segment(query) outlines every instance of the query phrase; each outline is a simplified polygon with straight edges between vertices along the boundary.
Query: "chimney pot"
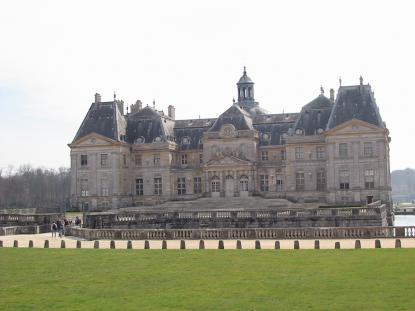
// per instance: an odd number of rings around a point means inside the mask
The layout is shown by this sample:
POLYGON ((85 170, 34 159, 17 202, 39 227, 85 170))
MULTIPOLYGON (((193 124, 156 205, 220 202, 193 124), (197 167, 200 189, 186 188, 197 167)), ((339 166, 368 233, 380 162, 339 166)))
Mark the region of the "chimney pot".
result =
POLYGON ((95 93, 95 103, 100 103, 101 101, 101 95, 99 93, 95 93))
POLYGON ((334 94, 334 89, 331 88, 330 91, 330 100, 334 101, 334 96, 335 92, 334 94))
POLYGON ((171 119, 175 120, 175 107, 173 105, 169 105, 168 108, 168 115, 171 119))

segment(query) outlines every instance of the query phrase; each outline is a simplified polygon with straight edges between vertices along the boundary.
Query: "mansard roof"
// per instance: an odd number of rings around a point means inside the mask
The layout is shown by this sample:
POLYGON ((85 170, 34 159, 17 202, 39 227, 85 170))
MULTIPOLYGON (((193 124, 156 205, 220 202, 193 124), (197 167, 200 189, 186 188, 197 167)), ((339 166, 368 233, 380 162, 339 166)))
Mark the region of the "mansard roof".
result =
POLYGON ((318 134, 326 129, 328 121, 332 111, 333 106, 333 102, 322 94, 319 95, 319 96, 303 107, 295 124, 293 129, 303 129, 305 135, 314 135, 318 134))
POLYGON ((384 128, 385 126, 382 120, 372 91, 370 85, 357 85, 353 86, 343 86, 339 88, 338 94, 331 114, 328 122, 327 129, 331 129, 339 125, 355 118, 356 119, 361 120, 379 127, 384 128))
POLYGON ((126 134, 127 138, 127 142, 132 143, 137 143, 135 142, 143 143, 164 142, 168 140, 174 140, 174 133, 173 131, 174 123, 171 119, 161 115, 154 109, 148 106, 132 115, 128 116, 127 121, 127 129, 126 134))
POLYGON ((117 111, 119 113, 117 104, 114 102, 104 102, 100 103, 94 103, 91 105, 89 110, 80 127, 73 140, 73 142, 93 132, 112 139, 118 141, 119 141, 119 128, 122 126, 119 124, 119 119, 117 115, 117 111))
POLYGON ((222 114, 218 118, 213 125, 209 130, 211 132, 215 132, 220 131, 221 127, 225 124, 232 124, 236 130, 253 130, 252 119, 249 113, 242 109, 236 104, 234 104, 222 114))

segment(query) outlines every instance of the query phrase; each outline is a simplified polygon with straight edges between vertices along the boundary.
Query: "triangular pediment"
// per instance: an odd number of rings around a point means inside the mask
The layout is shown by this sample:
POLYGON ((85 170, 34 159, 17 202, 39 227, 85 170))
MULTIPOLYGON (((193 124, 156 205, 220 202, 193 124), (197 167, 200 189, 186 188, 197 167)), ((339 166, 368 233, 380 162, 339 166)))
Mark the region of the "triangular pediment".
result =
POLYGON ((370 123, 357 119, 352 119, 333 128, 326 132, 325 131, 325 135, 329 136, 332 135, 341 135, 352 134, 381 132, 385 132, 386 130, 370 123))
POLYGON ((237 157, 231 156, 224 156, 222 157, 213 159, 206 163, 206 166, 233 166, 248 165, 252 165, 252 162, 237 157))
POLYGON ((93 132, 69 144, 70 147, 101 146, 106 146, 120 143, 112 139, 96 133, 94 132, 93 132))

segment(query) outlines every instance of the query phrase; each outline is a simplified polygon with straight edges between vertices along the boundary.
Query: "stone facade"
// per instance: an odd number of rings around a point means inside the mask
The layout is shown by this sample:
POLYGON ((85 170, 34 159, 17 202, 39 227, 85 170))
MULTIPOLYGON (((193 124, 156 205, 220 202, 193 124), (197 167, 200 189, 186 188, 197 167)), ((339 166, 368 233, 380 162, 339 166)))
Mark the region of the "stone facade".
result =
POLYGON ((101 102, 101 97, 98 93, 73 141, 69 145, 71 152, 71 205, 82 210, 101 210, 131 206, 152 205, 172 200, 190 200, 202 197, 243 197, 256 195, 264 197, 285 198, 294 202, 318 202, 323 205, 360 204, 379 200, 389 205, 391 186, 389 164, 389 133, 380 116, 371 87, 360 79, 360 84, 352 86, 340 86, 336 99, 331 89, 329 98, 324 95, 324 90, 298 113, 271 114, 261 108, 254 98, 254 84, 245 71, 237 84, 238 100, 216 119, 175 120, 175 108, 169 105, 167 115, 153 107, 143 107, 140 101, 130 107, 130 113, 124 113, 124 102, 115 99, 109 102, 101 102))

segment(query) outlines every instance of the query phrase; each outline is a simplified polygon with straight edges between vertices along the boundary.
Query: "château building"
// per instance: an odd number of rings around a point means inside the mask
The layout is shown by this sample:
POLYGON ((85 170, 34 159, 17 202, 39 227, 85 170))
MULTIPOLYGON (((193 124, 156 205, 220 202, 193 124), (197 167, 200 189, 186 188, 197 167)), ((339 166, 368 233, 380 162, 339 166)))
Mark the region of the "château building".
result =
POLYGON ((236 197, 259 196, 267 198, 284 198, 294 202, 315 202, 322 205, 363 204, 377 200, 390 204, 391 185, 389 159, 389 132, 381 117, 370 84, 364 84, 362 77, 358 85, 340 86, 335 98, 334 90, 326 97, 322 88, 320 94, 296 113, 268 113, 254 99, 254 84, 245 71, 237 84, 237 101, 216 118, 204 119, 176 120, 174 107, 169 105, 167 115, 153 107, 143 105, 139 100, 125 114, 123 101, 115 99, 104 103, 98 93, 73 140, 69 145, 71 152, 71 203, 73 207, 85 210, 101 210, 131 206, 152 205, 171 200, 191 200, 203 197, 236 197))

